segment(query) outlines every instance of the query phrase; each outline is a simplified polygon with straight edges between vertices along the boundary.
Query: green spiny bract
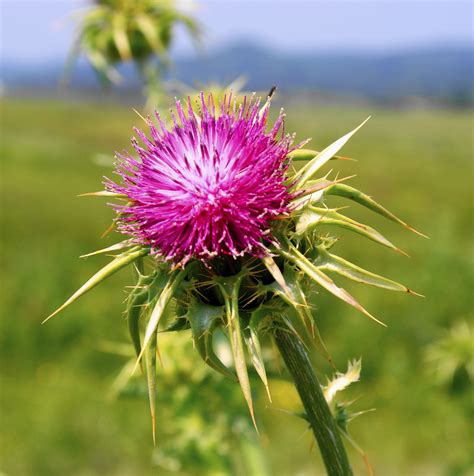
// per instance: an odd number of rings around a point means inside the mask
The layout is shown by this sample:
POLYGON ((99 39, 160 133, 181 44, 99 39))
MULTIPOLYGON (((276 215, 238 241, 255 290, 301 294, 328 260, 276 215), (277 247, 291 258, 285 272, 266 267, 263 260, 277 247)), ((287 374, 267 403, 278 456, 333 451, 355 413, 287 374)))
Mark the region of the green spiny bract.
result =
MULTIPOLYGON (((331 275, 390 290, 416 294, 404 285, 373 273, 334 254, 332 250, 337 240, 327 235, 327 224, 351 231, 397 252, 401 251, 375 229, 351 219, 329 205, 330 197, 337 196, 355 202, 412 231, 417 232, 368 196, 345 183, 345 179, 331 180, 328 175, 318 179, 317 174, 331 159, 344 160, 337 153, 361 125, 320 152, 308 149, 297 148, 288 153, 287 159, 294 164, 304 163, 294 174, 287 172, 287 186, 292 198, 287 211, 272 222, 271 238, 266 242, 266 255, 216 256, 204 261, 200 258, 174 263, 153 252, 152 248, 126 240, 96 253, 118 252, 113 261, 98 272, 56 311, 50 317, 60 311, 115 272, 133 263, 139 277, 129 296, 126 309, 129 331, 137 356, 135 368, 142 364, 148 383, 151 413, 154 422, 156 382, 156 356, 160 332, 184 331, 190 329, 195 348, 206 364, 223 375, 239 382, 255 425, 248 367, 248 362, 254 367, 270 396, 262 349, 262 336, 272 340, 273 331, 283 329, 296 335, 305 342, 313 342, 316 349, 332 364, 331 358, 319 332, 310 296, 321 287, 369 317, 376 320, 355 298, 333 280, 331 275), (213 347, 213 336, 217 330, 227 336, 234 365, 225 364, 213 347)), ((134 206, 125 194, 102 191, 90 194, 117 199, 129 208, 134 206)), ((271 101, 267 101, 260 114, 265 114, 271 101)))

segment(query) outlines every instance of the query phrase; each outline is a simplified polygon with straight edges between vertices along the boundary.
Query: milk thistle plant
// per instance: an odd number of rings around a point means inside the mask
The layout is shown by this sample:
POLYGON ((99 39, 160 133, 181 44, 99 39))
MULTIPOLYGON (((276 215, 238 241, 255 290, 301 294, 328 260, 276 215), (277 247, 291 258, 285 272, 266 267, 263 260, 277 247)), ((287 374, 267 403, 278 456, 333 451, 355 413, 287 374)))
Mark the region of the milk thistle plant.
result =
POLYGON ((79 14, 77 37, 72 49, 67 70, 71 69, 74 60, 78 57, 79 53, 83 53, 96 72, 103 85, 118 84, 122 79, 117 68, 121 64, 133 61, 145 85, 148 104, 156 103, 162 97, 162 74, 170 65, 169 52, 174 39, 176 26, 182 25, 196 43, 200 37, 200 27, 192 17, 180 10, 179 3, 174 0, 95 0, 87 11, 79 14))
MULTIPOLYGON (((333 281, 329 274, 390 290, 416 294, 405 286, 366 270, 333 253, 332 248, 336 240, 325 233, 326 224, 347 229, 395 251, 403 253, 375 229, 349 218, 328 204, 330 197, 337 196, 356 202, 412 231, 416 231, 365 194, 347 184, 345 179, 331 179, 328 174, 319 178, 318 173, 331 159, 344 159, 336 154, 365 122, 320 152, 305 148, 306 142, 294 145, 294 137, 284 132, 284 115, 281 111, 272 127, 267 126, 271 95, 264 103, 252 96, 239 103, 229 93, 218 103, 212 96, 201 93, 199 101, 176 102, 172 125, 167 127, 157 112, 155 122, 146 118, 149 136, 136 128, 132 144, 135 153, 118 152, 115 171, 119 180, 104 179, 105 190, 89 194, 115 200, 115 227, 127 239, 95 253, 115 254, 113 260, 92 277, 47 319, 52 317, 117 271, 132 265, 137 271, 137 282, 129 294, 126 309, 128 327, 137 357, 135 367, 142 366, 147 379, 151 412, 154 422, 156 390, 156 359, 160 332, 190 330, 195 348, 208 366, 239 383, 256 427, 248 367, 250 362, 270 395, 260 339, 265 335, 274 341, 292 377, 305 409, 305 416, 318 443, 329 475, 349 475, 351 470, 340 435, 346 424, 340 410, 334 416, 328 404, 337 388, 323 390, 316 377, 307 354, 306 342, 310 336, 318 350, 331 360, 318 330, 309 301, 309 294, 321 288, 352 306, 371 319, 376 320, 354 297, 333 281), (222 362, 213 346, 213 336, 218 331, 227 337, 234 364, 232 368, 222 362)), ((359 377, 353 365, 350 378, 340 374, 336 386, 343 387, 359 377)))

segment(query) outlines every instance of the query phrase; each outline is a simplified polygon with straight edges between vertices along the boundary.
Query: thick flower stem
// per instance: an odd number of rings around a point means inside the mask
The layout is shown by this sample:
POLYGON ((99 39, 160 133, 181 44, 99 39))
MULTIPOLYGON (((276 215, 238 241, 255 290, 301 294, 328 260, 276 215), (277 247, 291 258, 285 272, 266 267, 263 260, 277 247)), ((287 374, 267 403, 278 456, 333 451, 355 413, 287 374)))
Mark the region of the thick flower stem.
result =
POLYGON ((306 416, 319 446, 326 469, 329 476, 347 476, 353 474, 337 427, 328 405, 324 397, 322 390, 303 345, 298 336, 290 331, 282 329, 275 332, 275 340, 288 370, 292 377, 306 412, 306 416))

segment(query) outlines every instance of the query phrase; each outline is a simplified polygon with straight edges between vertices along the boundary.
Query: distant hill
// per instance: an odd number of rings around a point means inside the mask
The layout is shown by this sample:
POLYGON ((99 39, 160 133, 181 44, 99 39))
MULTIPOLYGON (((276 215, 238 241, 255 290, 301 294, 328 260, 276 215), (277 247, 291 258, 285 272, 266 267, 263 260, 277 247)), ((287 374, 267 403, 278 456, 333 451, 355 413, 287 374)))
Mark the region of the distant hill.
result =
MULTIPOLYGON (((213 81, 228 83, 243 74, 247 79, 246 88, 252 90, 265 90, 275 83, 282 91, 316 91, 322 93, 380 100, 395 100, 410 96, 447 101, 456 104, 474 104, 474 84, 473 80, 474 50, 472 46, 450 46, 423 48, 383 53, 361 53, 347 52, 325 53, 296 53, 292 54, 269 50, 252 43, 237 43, 198 57, 176 58, 169 77, 191 85, 213 81)), ((59 63, 28 65, 3 63, 1 77, 2 84, 8 90, 27 88, 48 89, 56 86, 62 73, 63 65, 59 63)), ((82 60, 75 69, 72 84, 73 88, 94 89, 100 86, 89 66, 82 60)), ((131 65, 126 65, 122 72, 125 78, 124 84, 131 89, 139 87, 137 78, 131 65)))
POLYGON ((473 67, 473 47, 439 47, 375 54, 343 53, 286 54, 267 50, 250 44, 240 44, 216 52, 203 59, 182 59, 175 64, 174 74, 179 78, 190 78, 203 82, 213 79, 228 82, 243 73, 248 79, 249 89, 267 89, 269 85, 276 84, 283 90, 315 90, 328 93, 359 96, 374 99, 393 99, 412 95, 433 98, 463 98, 472 100, 474 96, 473 67))

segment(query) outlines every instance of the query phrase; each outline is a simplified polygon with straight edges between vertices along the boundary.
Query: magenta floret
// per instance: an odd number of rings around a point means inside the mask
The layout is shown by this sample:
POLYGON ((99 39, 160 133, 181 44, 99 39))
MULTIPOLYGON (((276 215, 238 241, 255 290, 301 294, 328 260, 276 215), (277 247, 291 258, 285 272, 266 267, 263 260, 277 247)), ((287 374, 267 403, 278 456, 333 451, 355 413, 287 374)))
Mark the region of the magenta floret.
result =
POLYGON ((106 179, 107 190, 127 195, 130 205, 116 207, 121 214, 118 221, 118 230, 133 237, 139 243, 147 245, 166 259, 183 263, 194 257, 206 261, 215 256, 228 255, 235 257, 245 254, 265 256, 267 244, 272 241, 271 221, 287 212, 291 195, 286 184, 287 158, 293 138, 284 135, 284 117, 281 113, 270 131, 266 131, 268 108, 262 109, 259 100, 245 98, 240 106, 228 95, 216 108, 212 95, 206 97, 202 94, 197 113, 188 98, 186 113, 178 100, 176 104, 177 118, 173 113, 174 125, 168 130, 157 113, 158 128, 148 119, 151 139, 139 130, 135 130, 143 145, 132 139, 138 159, 127 153, 117 155, 116 171, 122 178, 120 185, 106 179))

